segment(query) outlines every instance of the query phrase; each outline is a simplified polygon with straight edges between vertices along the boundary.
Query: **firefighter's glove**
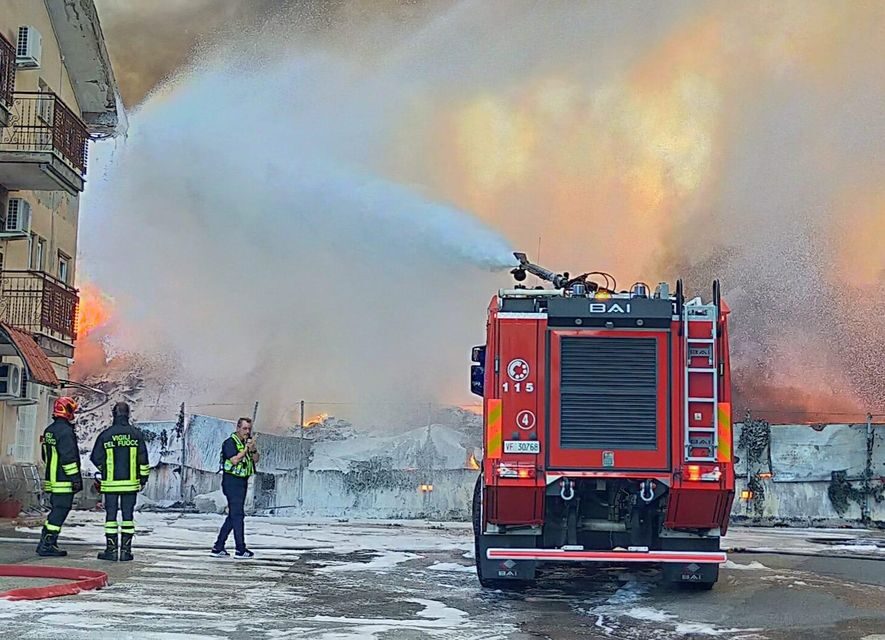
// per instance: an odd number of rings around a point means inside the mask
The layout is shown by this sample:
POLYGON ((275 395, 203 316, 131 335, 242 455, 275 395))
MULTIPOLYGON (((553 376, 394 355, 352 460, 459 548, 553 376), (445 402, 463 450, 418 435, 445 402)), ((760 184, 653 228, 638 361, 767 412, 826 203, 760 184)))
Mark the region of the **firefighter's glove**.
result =
POLYGON ((72 487, 73 493, 80 493, 83 489, 83 481, 82 476, 77 475, 72 481, 72 487))

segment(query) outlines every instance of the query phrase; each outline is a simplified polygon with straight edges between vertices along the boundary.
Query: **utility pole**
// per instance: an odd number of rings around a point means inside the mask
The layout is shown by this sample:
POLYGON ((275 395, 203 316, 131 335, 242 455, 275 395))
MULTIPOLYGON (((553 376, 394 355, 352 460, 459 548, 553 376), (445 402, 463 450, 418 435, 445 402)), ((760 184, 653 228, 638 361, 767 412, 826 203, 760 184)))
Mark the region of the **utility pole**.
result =
POLYGON ((299 451, 299 479, 298 500, 299 506, 303 506, 303 482, 305 470, 304 459, 304 447, 303 447, 305 423, 305 400, 300 400, 300 428, 299 451))
POLYGON ((866 432, 866 456, 863 480, 863 497, 861 505, 861 519, 864 524, 869 524, 871 517, 870 500, 872 492, 871 482, 873 475, 873 455, 875 439, 872 423, 872 412, 867 415, 866 432))
MULTIPOLYGON (((254 474, 248 478, 247 485, 247 490, 246 507, 248 513, 254 513, 255 494, 257 490, 257 476, 254 474)), ((253 408, 252 418, 253 432, 253 438, 257 437, 257 418, 259 407, 259 401, 256 401, 253 408)))
POLYGON ((186 435, 186 427, 185 404, 183 401, 180 406, 180 410, 177 425, 181 441, 180 464, 180 500, 183 508, 185 501, 185 479, 186 435))

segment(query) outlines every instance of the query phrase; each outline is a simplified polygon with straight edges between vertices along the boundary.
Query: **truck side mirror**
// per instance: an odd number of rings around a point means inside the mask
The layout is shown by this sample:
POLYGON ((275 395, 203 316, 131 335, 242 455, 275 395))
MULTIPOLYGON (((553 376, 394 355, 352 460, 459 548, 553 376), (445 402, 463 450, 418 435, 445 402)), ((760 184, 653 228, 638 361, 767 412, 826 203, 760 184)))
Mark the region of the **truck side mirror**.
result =
POLYGON ((484 365, 473 365, 471 368, 471 392, 476 395, 482 397, 484 396, 484 365))
POLYGON ((486 345, 481 345, 479 346, 474 346, 472 349, 471 361, 477 363, 484 364, 485 360, 486 352, 486 345))

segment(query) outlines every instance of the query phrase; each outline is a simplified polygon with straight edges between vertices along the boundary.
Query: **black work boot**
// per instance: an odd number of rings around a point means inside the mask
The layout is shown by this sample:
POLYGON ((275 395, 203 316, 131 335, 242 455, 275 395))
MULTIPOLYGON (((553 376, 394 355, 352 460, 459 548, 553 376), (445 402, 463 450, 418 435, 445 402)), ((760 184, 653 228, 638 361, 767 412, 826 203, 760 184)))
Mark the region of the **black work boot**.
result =
POLYGON ((106 548, 104 551, 97 553, 97 558, 101 560, 112 561, 117 561, 119 558, 119 551, 117 534, 106 534, 106 548))
POLYGON ((131 547, 133 536, 131 533, 121 533, 121 540, 119 556, 119 561, 129 561, 133 560, 133 555, 131 551, 131 547))
POLYGON ((44 557, 63 557, 67 556, 67 551, 62 550, 57 546, 58 534, 56 533, 51 533, 44 529, 44 532, 41 537, 41 545, 38 547, 37 554, 44 557))
POLYGON ((39 554, 44 550, 46 539, 49 533, 45 526, 44 526, 41 531, 37 547, 36 548, 36 553, 39 554))

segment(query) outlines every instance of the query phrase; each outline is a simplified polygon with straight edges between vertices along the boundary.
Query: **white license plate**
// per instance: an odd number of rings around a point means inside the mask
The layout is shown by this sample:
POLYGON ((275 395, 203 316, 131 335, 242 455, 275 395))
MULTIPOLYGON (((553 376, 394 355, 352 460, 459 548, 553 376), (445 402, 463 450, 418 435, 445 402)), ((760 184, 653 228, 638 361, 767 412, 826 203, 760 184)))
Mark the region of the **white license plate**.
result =
POLYGON ((529 454, 540 454, 540 443, 537 441, 504 441, 504 453, 529 454))

